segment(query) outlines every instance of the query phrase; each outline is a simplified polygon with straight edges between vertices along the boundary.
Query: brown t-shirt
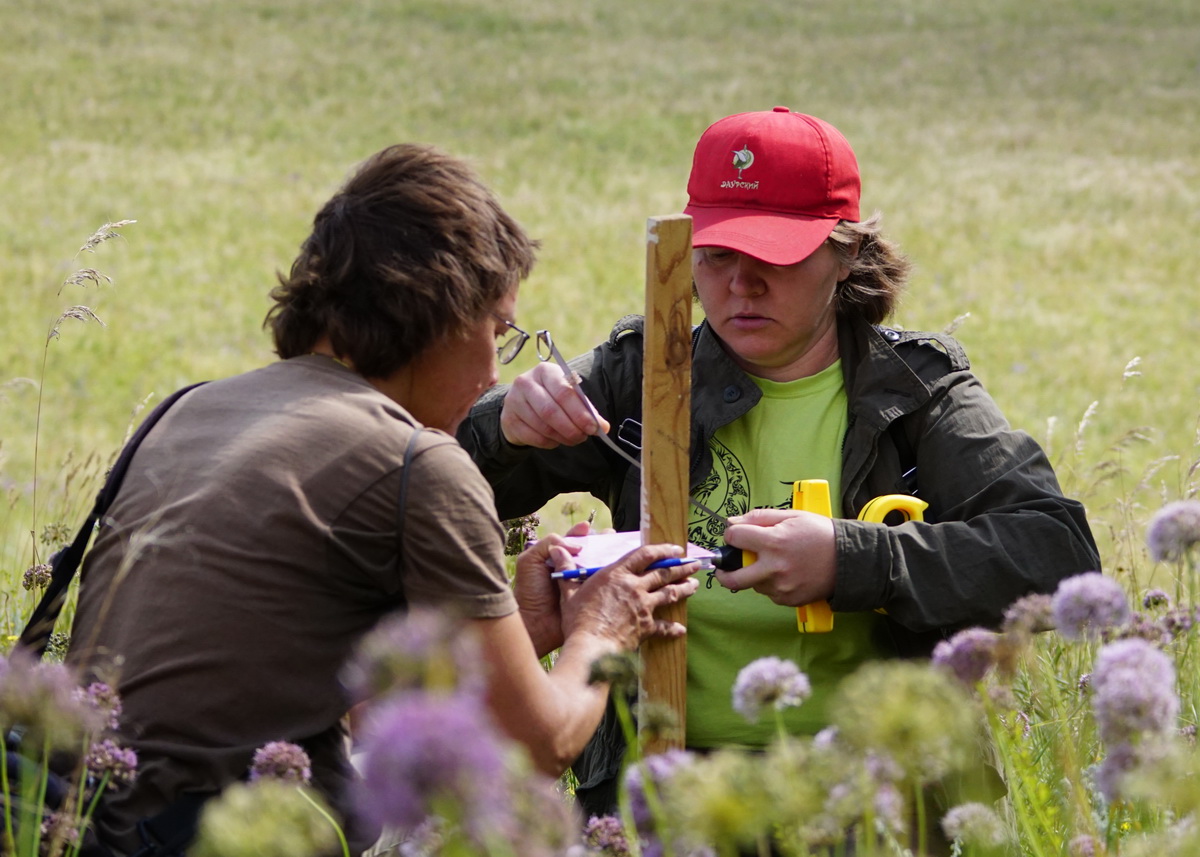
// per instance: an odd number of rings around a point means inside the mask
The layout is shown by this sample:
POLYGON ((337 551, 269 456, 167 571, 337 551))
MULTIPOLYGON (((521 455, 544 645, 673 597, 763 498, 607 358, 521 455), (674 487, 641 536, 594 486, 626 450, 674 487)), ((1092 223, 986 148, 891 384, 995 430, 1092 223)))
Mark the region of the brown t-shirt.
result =
POLYGON ((421 432, 411 464, 403 522, 403 558, 397 563, 397 519, 404 454, 414 430, 412 417, 359 376, 330 359, 309 355, 201 386, 175 404, 143 442, 83 568, 69 659, 108 680, 113 666, 124 707, 121 732, 139 755, 139 776, 132 790, 111 800, 102 826, 117 845, 134 846, 136 820, 163 808, 182 791, 214 791, 244 776, 255 749, 272 740, 301 742, 309 749, 318 786, 335 797, 347 773, 340 722, 348 703, 337 676, 357 640, 385 614, 410 604, 446 605, 469 618, 501 617, 517 609, 504 573, 503 540, 490 488, 455 439, 431 429, 421 432))

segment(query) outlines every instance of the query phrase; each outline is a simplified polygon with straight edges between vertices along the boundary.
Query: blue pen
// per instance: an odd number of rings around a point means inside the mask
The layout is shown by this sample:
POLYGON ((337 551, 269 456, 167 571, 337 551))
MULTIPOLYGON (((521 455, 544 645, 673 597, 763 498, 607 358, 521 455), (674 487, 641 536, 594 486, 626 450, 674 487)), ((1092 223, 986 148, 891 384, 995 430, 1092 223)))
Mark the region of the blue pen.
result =
MULTIPOLYGON (((602 570, 606 567, 595 567, 593 568, 578 568, 552 572, 550 578, 569 580, 574 579, 585 579, 602 570)), ((694 563, 712 562, 709 558, 699 557, 688 557, 684 558, 670 558, 658 561, 649 565, 647 569, 667 568, 694 563)))

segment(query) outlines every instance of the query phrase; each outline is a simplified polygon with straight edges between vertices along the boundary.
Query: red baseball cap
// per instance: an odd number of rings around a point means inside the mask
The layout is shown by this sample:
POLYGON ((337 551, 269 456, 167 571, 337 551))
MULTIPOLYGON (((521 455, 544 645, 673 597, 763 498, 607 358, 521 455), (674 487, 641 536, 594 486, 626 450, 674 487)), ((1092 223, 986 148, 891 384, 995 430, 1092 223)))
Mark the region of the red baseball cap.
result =
POLYGON ((777 106, 771 111, 749 112, 726 117, 709 126, 697 143, 688 184, 689 201, 683 212, 693 217, 693 247, 719 246, 742 252, 773 265, 790 265, 805 259, 824 242, 840 219, 859 221, 860 179, 856 157, 846 138, 834 127, 821 119, 777 106))

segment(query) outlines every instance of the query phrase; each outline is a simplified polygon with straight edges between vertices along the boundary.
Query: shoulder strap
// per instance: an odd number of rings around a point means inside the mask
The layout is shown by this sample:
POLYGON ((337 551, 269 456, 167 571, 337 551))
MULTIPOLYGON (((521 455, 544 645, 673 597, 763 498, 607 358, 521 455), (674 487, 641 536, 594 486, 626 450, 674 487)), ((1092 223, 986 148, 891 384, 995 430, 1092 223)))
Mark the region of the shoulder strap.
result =
POLYGON ((21 634, 15 648, 20 648, 39 658, 44 654, 57 618, 66 599, 67 589, 82 559, 96 525, 100 522, 115 498, 135 452, 145 437, 168 409, 186 393, 205 382, 200 382, 178 390, 165 399, 152 411, 123 448, 99 492, 92 510, 72 543, 51 558, 51 578, 47 588, 21 634))
POLYGON ((405 519, 405 512, 411 468, 411 463, 415 453, 418 439, 423 429, 418 425, 414 430, 404 454, 400 488, 398 496, 396 537, 397 559, 397 570, 402 565, 403 557, 403 538, 405 519))

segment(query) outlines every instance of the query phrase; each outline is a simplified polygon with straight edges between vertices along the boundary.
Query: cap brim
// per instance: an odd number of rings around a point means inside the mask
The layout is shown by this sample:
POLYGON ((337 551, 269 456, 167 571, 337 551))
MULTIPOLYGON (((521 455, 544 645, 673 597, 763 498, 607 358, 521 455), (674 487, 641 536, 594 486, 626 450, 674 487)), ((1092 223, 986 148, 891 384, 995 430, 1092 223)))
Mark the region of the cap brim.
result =
POLYGON ((743 208, 720 208, 688 205, 683 212, 693 218, 693 247, 722 247, 744 253, 772 265, 789 265, 797 263, 811 255, 828 237, 839 222, 838 218, 815 218, 809 216, 777 213, 753 212, 743 208))

